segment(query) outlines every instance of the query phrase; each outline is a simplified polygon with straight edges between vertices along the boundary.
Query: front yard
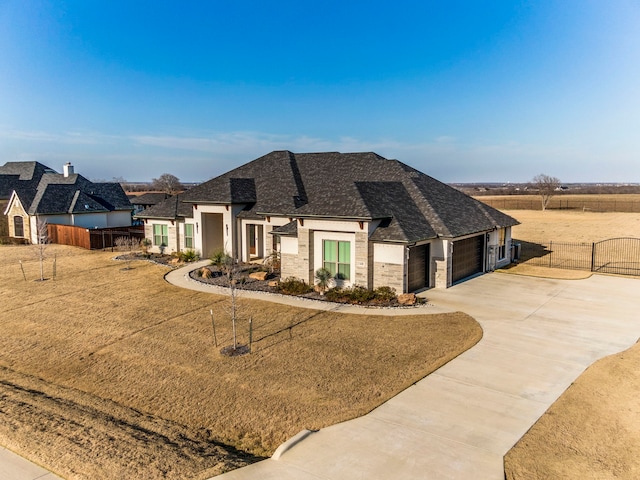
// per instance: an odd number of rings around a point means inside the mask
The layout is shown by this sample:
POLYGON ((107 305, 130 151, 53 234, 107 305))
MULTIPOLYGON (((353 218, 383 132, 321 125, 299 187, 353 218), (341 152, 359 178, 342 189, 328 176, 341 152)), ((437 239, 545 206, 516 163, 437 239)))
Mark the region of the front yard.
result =
POLYGON ((45 282, 35 282, 40 270, 29 246, 0 246, 0 294, 4 303, 0 323, 0 443, 70 479, 107 478, 205 478, 270 455, 280 443, 304 428, 317 429, 366 413, 478 342, 483 332, 474 320, 463 313, 401 316, 349 315, 296 308, 239 298, 238 342, 248 343, 248 318, 253 318, 252 353, 241 357, 223 357, 219 349, 232 343, 232 328, 228 313, 229 297, 182 290, 167 284, 162 277, 168 268, 142 261, 133 262, 129 271, 108 252, 93 252, 52 245, 47 250, 45 282), (25 281, 18 260, 23 260, 25 281))

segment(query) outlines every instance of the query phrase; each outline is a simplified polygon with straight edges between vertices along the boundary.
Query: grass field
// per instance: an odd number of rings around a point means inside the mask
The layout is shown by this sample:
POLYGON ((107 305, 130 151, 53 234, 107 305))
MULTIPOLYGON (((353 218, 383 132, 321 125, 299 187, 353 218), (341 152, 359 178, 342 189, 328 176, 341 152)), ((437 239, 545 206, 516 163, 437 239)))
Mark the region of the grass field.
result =
MULTIPOLYGON (((640 194, 573 194, 561 193, 551 198, 546 208, 552 210, 566 210, 600 212, 619 212, 640 213, 640 194)), ((541 197, 536 195, 507 195, 491 196, 475 196, 479 200, 493 207, 503 210, 542 210, 541 197)))
POLYGON ((305 428, 316 429, 362 415, 475 344, 482 336, 478 323, 464 313, 404 316, 350 315, 293 308, 259 301, 240 300, 241 320, 238 325, 240 341, 247 342, 247 318, 253 317, 253 353, 240 357, 224 357, 218 351, 231 343, 231 324, 226 313, 227 297, 178 289, 162 280, 167 268, 144 262, 133 262, 131 271, 112 259, 113 254, 52 245, 47 248, 46 281, 41 282, 32 247, 0 247, 0 297, 4 302, 0 323, 0 443, 70 479, 125 478, 205 478, 254 461, 272 453, 281 442, 305 428), (215 348, 210 309, 214 314, 218 344, 215 348), (25 281, 18 261, 23 260, 25 281), (56 278, 52 279, 54 253, 56 278))

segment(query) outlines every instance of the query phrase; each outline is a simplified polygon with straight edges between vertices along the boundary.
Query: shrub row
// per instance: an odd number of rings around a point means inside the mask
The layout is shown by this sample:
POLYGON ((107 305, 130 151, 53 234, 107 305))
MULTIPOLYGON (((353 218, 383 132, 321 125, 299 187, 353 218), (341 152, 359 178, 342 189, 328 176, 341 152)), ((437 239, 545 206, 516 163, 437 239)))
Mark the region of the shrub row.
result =
POLYGON ((328 300, 341 303, 364 304, 386 304, 395 301, 397 297, 394 289, 386 286, 379 287, 374 290, 370 290, 364 287, 355 285, 356 286, 345 288, 336 287, 329 290, 325 295, 328 300))

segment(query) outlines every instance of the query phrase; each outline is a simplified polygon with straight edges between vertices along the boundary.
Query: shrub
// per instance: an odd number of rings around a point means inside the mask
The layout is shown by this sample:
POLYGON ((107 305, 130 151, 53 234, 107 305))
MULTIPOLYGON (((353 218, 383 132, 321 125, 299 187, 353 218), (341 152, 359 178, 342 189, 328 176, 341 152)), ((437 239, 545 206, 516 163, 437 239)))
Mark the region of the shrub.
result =
POLYGON ((321 294, 324 294, 333 278, 333 274, 329 270, 325 268, 321 268, 315 271, 315 278, 317 283, 321 290, 321 294))
POLYGON ((199 260, 199 255, 195 250, 191 249, 187 249, 181 252, 180 252, 178 256, 181 261, 189 263, 192 262, 199 260))
POLYGON ((302 280, 296 278, 290 277, 278 283, 278 291, 285 294, 294 295, 300 295, 308 293, 314 289, 311 286, 302 280))
POLYGON ((397 295, 396 294, 395 289, 387 286, 382 286, 375 289, 374 292, 375 296, 375 300, 381 302, 391 302, 397 299, 397 295))
POLYGON ((331 301, 342 303, 360 304, 375 303, 389 303, 395 300, 396 298, 395 290, 389 287, 380 287, 373 291, 361 286, 356 285, 348 288, 342 288, 336 287, 329 290, 326 294, 326 298, 331 301))
POLYGON ((152 244, 151 240, 147 238, 143 238, 140 242, 140 246, 143 252, 143 255, 147 258, 150 256, 149 249, 152 245, 152 244))
POLYGON ((223 249, 219 249, 214 251, 210 257, 211 263, 219 269, 222 270, 222 268, 230 264, 231 262, 231 257, 223 249))

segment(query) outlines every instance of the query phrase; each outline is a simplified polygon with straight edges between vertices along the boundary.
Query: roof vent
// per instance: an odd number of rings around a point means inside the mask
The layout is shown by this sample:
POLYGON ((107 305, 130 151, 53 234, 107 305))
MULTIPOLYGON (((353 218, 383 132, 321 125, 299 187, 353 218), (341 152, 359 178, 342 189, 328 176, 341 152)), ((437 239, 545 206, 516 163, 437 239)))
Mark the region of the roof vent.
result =
POLYGON ((70 176, 74 174, 74 168, 70 162, 67 162, 63 167, 63 174, 65 178, 70 176))

